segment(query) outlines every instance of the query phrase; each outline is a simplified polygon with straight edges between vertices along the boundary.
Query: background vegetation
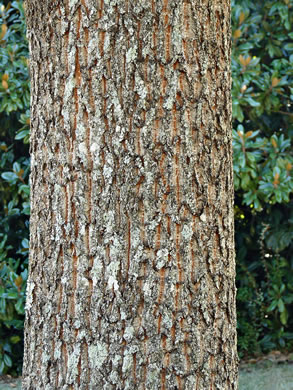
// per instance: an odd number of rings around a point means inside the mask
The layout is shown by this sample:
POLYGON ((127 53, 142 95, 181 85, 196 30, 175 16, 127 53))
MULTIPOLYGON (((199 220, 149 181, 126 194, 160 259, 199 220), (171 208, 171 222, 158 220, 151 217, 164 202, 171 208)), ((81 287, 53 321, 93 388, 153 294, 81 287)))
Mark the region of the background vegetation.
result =
MULTIPOLYGON (((293 159, 290 143, 293 133, 293 35, 292 31, 293 17, 293 0, 232 0, 233 50, 232 68, 233 76, 233 127, 235 191, 235 213, 237 260, 238 310, 238 331, 239 353, 241 357, 267 352, 273 349, 293 350, 293 318, 293 204, 289 202, 292 197, 293 184, 291 178, 293 159)), ((28 177, 29 171, 28 143, 29 139, 29 93, 28 54, 22 1, 0 3, 0 223, 0 375, 5 372, 16 376, 21 371, 25 290, 27 276, 29 195, 28 177)))
POLYGON ((292 174, 293 158, 290 143, 293 133, 293 35, 292 31, 293 17, 293 0, 253 0, 232 0, 233 50, 232 66, 233 76, 233 102, 234 174, 236 195, 235 202, 236 249, 237 257, 238 313, 238 331, 239 353, 241 357, 250 354, 267 352, 273 349, 292 350, 293 346, 293 242, 293 214, 292 193, 293 187, 292 174))

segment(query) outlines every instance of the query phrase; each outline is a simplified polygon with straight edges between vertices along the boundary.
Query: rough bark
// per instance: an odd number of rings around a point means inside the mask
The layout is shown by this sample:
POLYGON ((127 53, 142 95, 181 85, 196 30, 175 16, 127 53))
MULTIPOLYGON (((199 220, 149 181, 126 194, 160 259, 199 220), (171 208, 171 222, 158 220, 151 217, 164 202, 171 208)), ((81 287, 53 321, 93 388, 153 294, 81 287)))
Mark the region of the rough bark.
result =
POLYGON ((236 315, 235 310, 232 152, 231 143, 230 4, 222 0, 27 0, 26 9, 31 58, 31 209, 30 268, 27 294, 23 389, 99 389, 195 390, 237 389, 236 315))

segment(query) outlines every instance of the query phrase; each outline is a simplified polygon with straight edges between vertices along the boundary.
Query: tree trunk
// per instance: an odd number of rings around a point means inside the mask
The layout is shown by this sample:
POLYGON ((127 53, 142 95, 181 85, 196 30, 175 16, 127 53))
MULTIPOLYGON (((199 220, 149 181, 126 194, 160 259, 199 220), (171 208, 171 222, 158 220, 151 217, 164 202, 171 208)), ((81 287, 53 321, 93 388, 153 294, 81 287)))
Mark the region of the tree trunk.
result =
POLYGON ((195 390, 237 389, 236 314, 235 310, 232 149, 231 144, 230 5, 225 0, 27 0, 26 8, 31 58, 31 208, 30 270, 27 294, 23 389, 172 390, 195 390))

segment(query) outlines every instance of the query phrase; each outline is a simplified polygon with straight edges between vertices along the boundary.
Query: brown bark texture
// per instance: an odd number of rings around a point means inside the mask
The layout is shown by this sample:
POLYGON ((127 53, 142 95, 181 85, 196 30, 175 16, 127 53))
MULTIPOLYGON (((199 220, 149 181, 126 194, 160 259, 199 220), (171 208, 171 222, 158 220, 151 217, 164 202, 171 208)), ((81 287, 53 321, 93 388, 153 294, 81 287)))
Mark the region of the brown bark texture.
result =
POLYGON ((231 140, 230 3, 220 0, 26 0, 26 11, 30 52, 31 92, 31 223, 29 275, 26 310, 23 389, 172 390, 237 390, 237 374, 232 154, 231 140))

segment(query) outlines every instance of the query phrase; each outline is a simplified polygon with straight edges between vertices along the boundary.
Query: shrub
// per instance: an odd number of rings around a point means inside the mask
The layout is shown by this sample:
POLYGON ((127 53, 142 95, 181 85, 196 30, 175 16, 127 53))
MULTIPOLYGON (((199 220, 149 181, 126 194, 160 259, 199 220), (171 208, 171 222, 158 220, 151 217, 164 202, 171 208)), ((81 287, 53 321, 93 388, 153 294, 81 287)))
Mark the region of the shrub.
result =
POLYGON ((293 184, 291 175, 293 163, 291 140, 293 133, 293 116, 292 111, 293 89, 293 36, 292 29, 293 17, 291 0, 276 1, 272 0, 260 1, 232 0, 233 50, 232 66, 233 78, 233 128, 235 199, 235 217, 238 296, 238 339, 240 356, 256 353, 261 353, 275 348, 293 349, 293 334, 288 331, 293 328, 293 259, 292 255, 293 221, 293 206, 289 202, 292 197, 293 184))
POLYGON ((28 146, 29 128, 29 81, 27 65, 28 53, 25 31, 24 14, 21 1, 14 1, 6 6, 0 4, 0 117, 0 197, 1 201, 0 216, 0 366, 0 374, 7 373, 17 375, 21 371, 23 343, 23 329, 25 290, 27 275, 28 236, 29 194, 28 178, 29 170, 28 146))

